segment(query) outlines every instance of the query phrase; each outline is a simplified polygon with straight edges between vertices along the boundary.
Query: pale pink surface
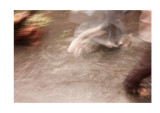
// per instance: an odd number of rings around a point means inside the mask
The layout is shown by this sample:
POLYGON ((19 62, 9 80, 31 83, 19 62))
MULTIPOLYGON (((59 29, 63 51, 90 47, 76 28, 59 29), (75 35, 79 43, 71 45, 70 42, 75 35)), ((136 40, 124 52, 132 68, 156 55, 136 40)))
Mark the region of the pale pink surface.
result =
POLYGON ((143 10, 141 15, 140 18, 139 34, 139 37, 143 40, 149 42, 151 42, 151 11, 149 10, 143 10))

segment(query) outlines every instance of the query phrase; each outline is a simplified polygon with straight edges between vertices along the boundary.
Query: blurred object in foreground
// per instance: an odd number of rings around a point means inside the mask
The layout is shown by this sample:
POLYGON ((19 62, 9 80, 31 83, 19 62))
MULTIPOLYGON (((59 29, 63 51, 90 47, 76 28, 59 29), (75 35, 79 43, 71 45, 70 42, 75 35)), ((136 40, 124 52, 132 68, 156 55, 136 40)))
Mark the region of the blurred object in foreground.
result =
POLYGON ((30 11, 16 12, 15 10, 14 21, 14 36, 15 44, 26 45, 32 45, 39 44, 40 40, 40 36, 44 31, 43 27, 49 25, 47 24, 52 21, 51 20, 49 17, 46 17, 42 14, 35 14, 35 11, 30 11))

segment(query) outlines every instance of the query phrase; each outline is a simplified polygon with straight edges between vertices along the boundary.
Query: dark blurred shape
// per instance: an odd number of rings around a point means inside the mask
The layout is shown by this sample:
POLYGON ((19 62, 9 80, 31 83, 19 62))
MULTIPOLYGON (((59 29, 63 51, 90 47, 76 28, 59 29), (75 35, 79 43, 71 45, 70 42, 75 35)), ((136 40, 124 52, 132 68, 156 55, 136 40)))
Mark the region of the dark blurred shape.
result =
MULTIPOLYGON (((34 45, 39 43, 38 36, 39 38, 39 34, 40 36, 42 32, 39 28, 38 30, 38 27, 34 25, 26 26, 23 25, 26 20, 37 12, 36 10, 30 10, 28 11, 23 11, 17 14, 15 14, 14 19, 14 42, 17 46, 17 44, 20 45, 18 44, 23 45, 31 45, 35 44, 34 45)), ((15 12, 17 12, 16 10, 15 12)))
POLYGON ((151 44, 150 47, 146 48, 148 49, 145 53, 141 59, 130 72, 127 77, 125 81, 125 86, 127 89, 128 90, 131 92, 133 92, 133 90, 139 91, 138 90, 139 86, 140 88, 140 82, 141 84, 142 80, 151 75, 151 44))
POLYGON ((141 59, 129 73, 124 83, 125 87, 126 88, 128 92, 144 96, 147 95, 151 95, 148 92, 152 93, 150 91, 146 91, 149 89, 142 88, 140 84, 142 83, 143 79, 148 78, 146 77, 151 76, 151 11, 147 10, 143 10, 140 17, 139 28, 139 38, 140 38, 145 41, 146 41, 147 43, 148 41, 150 46, 146 48, 145 54, 144 55, 141 59))

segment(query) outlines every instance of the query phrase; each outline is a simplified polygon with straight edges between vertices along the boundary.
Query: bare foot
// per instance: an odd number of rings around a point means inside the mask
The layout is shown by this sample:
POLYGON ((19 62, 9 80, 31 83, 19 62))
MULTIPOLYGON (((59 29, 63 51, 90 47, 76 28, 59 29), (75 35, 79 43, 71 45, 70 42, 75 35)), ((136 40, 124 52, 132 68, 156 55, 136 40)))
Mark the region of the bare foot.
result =
POLYGON ((140 88, 138 90, 139 96, 146 96, 151 94, 151 90, 150 89, 140 88))

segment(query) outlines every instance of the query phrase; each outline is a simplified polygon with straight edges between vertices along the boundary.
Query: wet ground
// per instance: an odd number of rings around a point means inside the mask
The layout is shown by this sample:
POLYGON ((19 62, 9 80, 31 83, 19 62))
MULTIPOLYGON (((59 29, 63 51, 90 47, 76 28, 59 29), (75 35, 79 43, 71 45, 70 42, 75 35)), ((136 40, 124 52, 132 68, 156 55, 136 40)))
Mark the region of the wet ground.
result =
MULTIPOLYGON (((137 97, 126 93, 123 86, 123 82, 129 72, 138 61, 141 57, 143 53, 149 45, 149 43, 143 41, 136 37, 132 38, 132 42, 131 46, 127 48, 123 47, 116 49, 108 49, 103 47, 96 51, 92 53, 79 56, 80 57, 75 57, 67 52, 68 47, 73 39, 73 35, 76 25, 68 21, 69 11, 40 11, 43 12, 54 20, 45 28, 45 33, 41 36, 42 42, 37 46, 15 46, 14 51, 14 102, 97 102, 115 103, 128 102, 130 103, 135 102, 151 102, 151 96, 143 97, 137 97), (63 32, 67 30, 72 31, 65 37, 62 36, 63 32)), ((150 84, 150 78, 147 78, 147 84, 150 84)))

